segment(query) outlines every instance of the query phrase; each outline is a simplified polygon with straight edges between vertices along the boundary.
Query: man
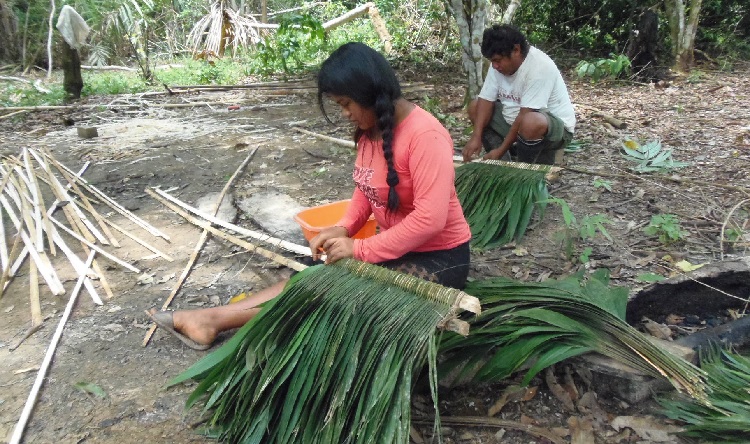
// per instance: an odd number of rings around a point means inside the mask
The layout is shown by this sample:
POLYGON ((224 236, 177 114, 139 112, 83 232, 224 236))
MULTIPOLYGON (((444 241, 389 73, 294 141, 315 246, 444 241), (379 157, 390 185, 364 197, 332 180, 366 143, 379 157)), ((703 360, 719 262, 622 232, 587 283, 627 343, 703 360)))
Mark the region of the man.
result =
POLYGON ((512 147, 519 162, 550 164, 560 163, 564 149, 572 139, 576 120, 573 107, 564 81, 554 62, 542 51, 530 45, 522 33, 511 25, 495 25, 484 31, 481 49, 483 56, 490 60, 491 65, 479 96, 469 104, 468 113, 473 125, 473 134, 463 150, 464 161, 468 161, 484 147, 487 152, 483 159, 509 160, 512 147))

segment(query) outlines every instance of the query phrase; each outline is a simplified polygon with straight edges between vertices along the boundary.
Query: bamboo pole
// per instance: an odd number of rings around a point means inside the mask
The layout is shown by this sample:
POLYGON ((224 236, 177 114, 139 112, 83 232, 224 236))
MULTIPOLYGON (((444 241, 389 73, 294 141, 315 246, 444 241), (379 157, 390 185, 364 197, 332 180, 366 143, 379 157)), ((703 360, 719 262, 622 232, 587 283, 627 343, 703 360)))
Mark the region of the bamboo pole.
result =
POLYGON ((1 120, 12 117, 13 116, 28 112, 28 110, 19 110, 0 116, 0 120, 1 120))
POLYGON ((162 252, 144 240, 143 240, 108 219, 104 219, 104 222, 122 234, 128 237, 150 251, 156 256, 161 257, 170 262, 174 260, 172 257, 162 252))
POLYGON ((30 305, 32 324, 32 328, 41 324, 43 320, 42 318, 39 294, 39 288, 38 273, 36 265, 33 261, 30 264, 29 278, 30 282, 30 305))
POLYGON ((41 212, 42 224, 46 233, 51 254, 56 255, 55 247, 51 233, 52 227, 45 211, 46 207, 44 203, 43 194, 39 185, 36 174, 31 166, 31 163, 28 149, 23 149, 24 161, 26 167, 30 182, 33 186, 33 191, 37 201, 35 211, 41 212))
POLYGON ((51 159, 53 165, 63 176, 68 182, 74 193, 76 193, 80 198, 84 208, 89 212, 99 225, 111 244, 119 249, 120 245, 105 223, 104 219, 93 207, 88 199, 79 187, 75 180, 75 178, 63 168, 57 160, 52 157, 49 152, 47 158, 51 159))
MULTIPOLYGON (((42 275, 53 294, 58 295, 64 294, 65 290, 46 256, 44 252, 38 253, 33 242, 26 233, 23 227, 23 223, 15 214, 5 196, 0 195, 0 203, 5 209, 14 225, 19 232, 25 247, 25 250, 31 257, 35 261, 41 275, 42 275)), ((23 250, 21 255, 19 255, 19 260, 23 254, 23 250)))
MULTIPOLYGON (((9 444, 19 444, 24 433, 26 425, 37 399, 39 391, 43 383, 65 326, 74 306, 86 275, 82 274, 79 278, 72 292, 67 305, 51 341, 41 365, 34 383, 23 409, 22 413, 11 437, 9 444)), ((89 255, 85 263, 86 267, 90 266, 96 253, 93 250, 89 255)))
MULTIPOLYGON (((91 242, 96 241, 85 235, 87 229, 96 240, 104 245, 111 245, 107 239, 85 215, 68 193, 66 188, 61 184, 48 165, 40 159, 43 167, 48 174, 53 190, 58 190, 58 199, 62 202, 68 202, 63 208, 66 215, 70 214, 75 219, 75 224, 73 224, 74 221, 68 218, 71 225, 80 227, 79 231, 91 242)), ((53 158, 49 157, 51 162, 55 162, 53 158)))
POLYGON ((61 229, 81 242, 85 243, 88 247, 98 252, 107 258, 120 265, 127 269, 137 273, 141 273, 141 270, 126 262, 109 253, 98 246, 86 240, 78 234, 76 233, 54 218, 50 218, 51 221, 61 229))
POLYGON ((317 133, 298 127, 292 127, 293 130, 324 140, 352 149, 356 149, 356 145, 354 141, 341 139, 336 138, 317 133))
MULTIPOLYGON (((145 101, 138 104, 120 104, 98 105, 60 105, 4 107, 0 109, 10 111, 19 111, 17 110, 30 111, 63 110, 104 108, 107 109, 118 109, 141 108, 145 107, 169 109, 170 108, 181 108, 207 106, 229 105, 236 104, 236 101, 197 102, 175 104, 171 103, 164 104, 160 103, 150 103, 145 101)), ((261 110, 267 108, 289 106, 289 102, 279 104, 267 104, 244 107, 245 110, 261 110)))
POLYGON ((145 191, 154 198, 193 224, 208 231, 213 235, 221 238, 244 248, 251 252, 257 253, 277 263, 288 267, 297 271, 302 271, 308 267, 305 265, 253 244, 230 234, 217 229, 212 226, 210 222, 198 219, 176 205, 163 198, 152 190, 147 188, 145 191))
POLYGON ((261 233, 238 226, 222 220, 201 211, 159 189, 154 189, 155 192, 176 205, 201 218, 215 225, 217 225, 245 236, 253 238, 264 242, 272 246, 281 248, 287 251, 304 256, 311 256, 312 254, 309 248, 261 233))
MULTIPOLYGON (((81 177, 75 176, 77 182, 84 188, 99 198, 105 203, 118 212, 155 236, 163 238, 168 241, 170 240, 168 236, 149 224, 145 221, 123 207, 97 188, 81 177)), ((72 172, 69 168, 62 164, 59 164, 67 171, 72 174, 72 172)))
MULTIPOLYGON (((209 231, 204 229, 193 250, 186 265, 172 290, 162 306, 162 311, 167 309, 189 275, 193 266, 209 236, 209 231)), ((234 181, 242 172, 252 159, 257 151, 257 146, 248 155, 229 179, 219 194, 212 210, 214 217, 218 212, 221 204, 228 190, 232 185, 234 181)), ((147 346, 157 328, 157 324, 152 324, 145 336, 142 342, 143 347, 147 346)))
POLYGON ((9 260, 8 267, 3 269, 2 276, 0 276, 0 298, 1 300, 3 295, 6 287, 9 282, 9 278, 13 276, 12 271, 11 263, 13 255, 20 244, 21 234, 19 230, 16 235, 14 239, 13 245, 10 251, 9 256, 9 260))

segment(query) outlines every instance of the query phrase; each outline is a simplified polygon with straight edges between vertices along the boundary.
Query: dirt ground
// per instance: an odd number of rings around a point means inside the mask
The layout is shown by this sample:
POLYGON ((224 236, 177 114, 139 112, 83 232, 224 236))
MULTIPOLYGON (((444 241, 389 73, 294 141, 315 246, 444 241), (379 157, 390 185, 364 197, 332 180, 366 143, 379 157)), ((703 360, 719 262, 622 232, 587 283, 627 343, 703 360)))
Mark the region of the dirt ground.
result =
MULTIPOLYGON (((343 147, 290 129, 293 125, 337 138, 350 139, 350 128, 330 126, 321 116, 311 91, 240 90, 153 96, 98 97, 87 102, 102 107, 32 112, 0 121, 0 148, 5 155, 17 155, 23 147, 48 148, 61 163, 76 171, 87 161, 91 162, 83 177, 107 195, 169 236, 169 241, 153 236, 106 206, 97 206, 107 217, 173 258, 172 262, 159 258, 126 236, 115 234, 122 247, 106 249, 142 270, 133 273, 106 259, 99 259, 114 296, 99 307, 83 291, 66 327, 26 431, 24 443, 165 443, 212 442, 196 432, 202 412, 183 408, 191 386, 165 387, 166 382, 207 353, 193 351, 158 330, 148 347, 140 346, 149 324, 143 310, 161 306, 181 274, 201 231, 148 195, 143 189, 156 186, 191 204, 207 194, 220 191, 242 160, 257 146, 257 154, 233 187, 235 203, 264 191, 288 194, 302 206, 312 206, 350 197, 352 153, 343 147), (100 137, 83 140, 76 135, 77 126, 96 126, 100 137), (95 384, 107 394, 102 398, 78 388, 82 384, 95 384), (158 105, 208 101, 210 106, 165 108, 158 105)), ((504 248, 474 253, 471 277, 504 276, 531 281, 563 276, 580 269, 610 268, 614 282, 631 288, 631 294, 648 285, 636 279, 641 273, 676 274, 679 259, 697 264, 747 256, 749 238, 731 248, 720 237, 722 227, 746 223, 750 185, 750 81, 747 69, 733 73, 707 73, 697 78, 675 78, 666 87, 628 83, 597 85, 571 80, 569 85, 579 120, 575 139, 584 143, 580 151, 567 153, 561 179, 550 186, 552 196, 566 200, 579 221, 586 215, 606 214, 611 241, 601 236, 577 244, 573 261, 565 258, 557 232, 564 226, 559 207, 550 206, 542 222, 534 224, 519 248, 504 248), (644 141, 658 140, 673 150, 675 159, 691 165, 667 174, 633 174, 619 150, 625 136, 644 141), (676 213, 688 235, 682 241, 666 246, 642 231, 654 213, 676 213), (601 115, 615 116, 627 125, 623 130, 607 126, 601 115), (574 259, 586 246, 592 248, 588 264, 574 259), (609 190, 594 185, 596 180, 608 181, 609 190)), ((30 325, 28 265, 13 279, 0 304, 0 437, 10 437, 77 277, 61 256, 52 259, 69 293, 58 298, 41 286, 43 327, 11 352, 30 325)), ((509 404, 495 417, 524 427, 535 426, 556 435, 556 442, 654 442, 653 436, 611 426, 617 416, 655 416, 655 424, 666 424, 651 401, 632 405, 622 400, 590 393, 570 412, 548 390, 542 378, 535 378, 529 396, 509 404), (585 440, 587 425, 591 425, 596 441, 585 440)), ((289 274, 288 270, 231 244, 210 240, 171 307, 196 308, 227 303, 231 296, 265 286, 289 274)), ((424 106, 426 95, 447 115, 457 148, 465 142, 461 79, 442 73, 421 78, 422 87, 406 96, 424 106)), ((495 384, 465 387, 440 393, 443 416, 484 416, 513 379, 495 384)), ((480 443, 543 443, 551 440, 507 424, 492 427, 445 424, 445 442, 480 443)), ((252 214, 239 213, 236 224, 256 229, 252 214)), ((415 401, 415 416, 430 402, 418 394, 415 401)), ((415 423, 419 434, 427 438, 431 425, 415 423)))

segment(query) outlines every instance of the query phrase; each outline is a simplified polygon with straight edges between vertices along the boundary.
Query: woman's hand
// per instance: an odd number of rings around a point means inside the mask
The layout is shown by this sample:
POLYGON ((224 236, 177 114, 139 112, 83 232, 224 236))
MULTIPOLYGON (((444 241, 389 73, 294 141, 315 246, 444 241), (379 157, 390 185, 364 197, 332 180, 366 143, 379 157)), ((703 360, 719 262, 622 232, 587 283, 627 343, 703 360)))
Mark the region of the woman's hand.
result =
POLYGON ((326 264, 333 263, 341 259, 354 256, 353 247, 354 239, 347 237, 338 237, 327 240, 324 244, 323 247, 327 255, 326 260, 326 264))
POLYGON ((327 253, 327 249, 324 244, 331 239, 338 238, 348 238, 348 232, 344 227, 336 226, 332 227, 328 227, 322 230, 318 235, 311 239, 309 243, 312 253, 313 260, 319 260, 321 257, 323 252, 327 253))

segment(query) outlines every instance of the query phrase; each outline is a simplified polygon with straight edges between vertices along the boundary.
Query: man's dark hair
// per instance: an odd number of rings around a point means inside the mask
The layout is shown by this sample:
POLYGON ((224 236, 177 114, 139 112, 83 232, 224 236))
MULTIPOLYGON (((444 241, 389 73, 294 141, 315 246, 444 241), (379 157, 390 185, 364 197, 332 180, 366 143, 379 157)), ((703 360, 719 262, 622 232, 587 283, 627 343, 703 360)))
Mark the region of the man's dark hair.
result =
POLYGON ((505 24, 501 25, 496 24, 484 31, 481 47, 482 54, 485 58, 489 59, 496 55, 506 56, 510 56, 513 49, 516 44, 520 45, 521 54, 525 57, 528 53, 529 49, 529 44, 525 36, 516 28, 510 25, 505 24))

